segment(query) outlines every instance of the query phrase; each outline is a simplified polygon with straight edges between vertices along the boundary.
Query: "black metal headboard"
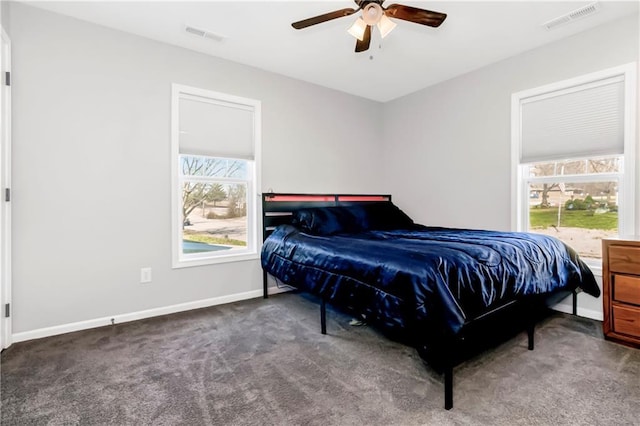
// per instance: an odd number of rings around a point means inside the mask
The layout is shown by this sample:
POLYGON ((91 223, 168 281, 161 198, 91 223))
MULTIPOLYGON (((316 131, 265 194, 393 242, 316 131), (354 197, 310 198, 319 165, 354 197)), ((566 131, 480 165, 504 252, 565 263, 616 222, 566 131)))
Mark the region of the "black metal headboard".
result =
POLYGON ((391 195, 385 194, 303 194, 281 193, 263 193, 262 198, 263 240, 269 236, 276 226, 291 223, 292 215, 293 211, 303 208, 337 206, 341 206, 363 204, 374 202, 391 202, 391 195))

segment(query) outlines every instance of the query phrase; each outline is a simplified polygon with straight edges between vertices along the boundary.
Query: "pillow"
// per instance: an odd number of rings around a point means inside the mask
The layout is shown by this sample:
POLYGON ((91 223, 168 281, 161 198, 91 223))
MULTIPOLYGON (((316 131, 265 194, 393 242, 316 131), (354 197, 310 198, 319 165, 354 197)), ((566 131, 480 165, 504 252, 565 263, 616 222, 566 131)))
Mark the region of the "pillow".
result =
POLYGON ((414 221, 396 206, 389 202, 378 202, 365 204, 346 206, 337 206, 301 209, 293 213, 292 224, 305 232, 315 235, 331 235, 341 233, 355 233, 374 230, 409 229, 414 227, 414 221))
POLYGON ((363 229, 359 222, 357 217, 348 209, 344 207, 335 206, 333 207, 327 207, 300 209, 293 213, 292 224, 305 232, 315 235, 331 235, 341 233, 354 233, 361 232, 363 229))
POLYGON ((364 211, 364 216, 363 220, 366 221, 366 228, 369 230, 381 230, 404 229, 410 229, 414 227, 414 221, 399 208, 391 202, 382 202, 356 206, 364 211))

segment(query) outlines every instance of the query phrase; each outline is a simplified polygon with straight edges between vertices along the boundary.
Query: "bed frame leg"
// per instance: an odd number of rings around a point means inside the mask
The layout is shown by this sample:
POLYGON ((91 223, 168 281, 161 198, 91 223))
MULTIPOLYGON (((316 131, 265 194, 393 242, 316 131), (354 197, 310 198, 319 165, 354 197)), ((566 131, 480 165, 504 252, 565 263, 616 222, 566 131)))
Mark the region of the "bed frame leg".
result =
POLYGON ((267 272, 263 270, 263 298, 266 299, 268 298, 268 277, 267 272))
POLYGON ((532 318, 527 326, 528 344, 528 350, 534 350, 534 338, 535 324, 533 318, 532 318))
POLYGON ((574 290, 572 294, 572 311, 574 316, 578 315, 577 314, 577 296, 578 292, 574 290))
POLYGON ((453 336, 448 336, 443 343, 443 350, 442 354, 444 379, 444 406, 445 410, 451 410, 453 407, 453 370, 455 362, 454 361, 454 354, 456 350, 456 342, 453 336))
POLYGON ((326 302, 324 298, 322 298, 321 301, 321 333, 326 336, 326 302))
POLYGON ((532 303, 527 305, 526 329, 528 340, 528 350, 534 350, 534 340, 536 320, 536 303, 532 303))
POLYGON ((453 365, 447 360, 447 364, 444 368, 444 394, 445 404, 444 408, 447 410, 453 409, 453 365))

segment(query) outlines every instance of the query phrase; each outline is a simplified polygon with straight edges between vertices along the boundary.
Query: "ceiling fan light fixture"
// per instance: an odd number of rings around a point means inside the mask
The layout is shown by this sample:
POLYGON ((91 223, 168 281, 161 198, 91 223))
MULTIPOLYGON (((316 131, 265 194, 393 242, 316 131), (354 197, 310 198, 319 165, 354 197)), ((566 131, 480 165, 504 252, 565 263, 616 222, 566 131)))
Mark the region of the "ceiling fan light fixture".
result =
POLYGON ((348 29, 348 33, 355 37, 356 38, 361 41, 364 39, 364 35, 367 25, 363 19, 359 18, 354 22, 354 24, 348 29))
POLYGON ((357 39, 355 53, 363 52, 369 49, 371 43, 372 27, 377 26, 382 38, 386 37, 395 27, 396 23, 388 18, 394 18, 432 27, 439 27, 446 18, 447 14, 399 4, 392 4, 385 8, 381 7, 385 0, 353 0, 358 8, 344 8, 298 21, 291 24, 294 29, 299 30, 318 24, 340 18, 361 13, 354 23, 346 31, 357 39))
POLYGON ((377 3, 369 3, 363 8, 362 13, 362 18, 366 24, 372 26, 377 24, 380 20, 384 13, 381 6, 377 3))
POLYGON ((382 38, 384 38, 395 28, 397 24, 390 19, 385 15, 382 15, 382 16, 377 24, 377 26, 380 32, 382 38))

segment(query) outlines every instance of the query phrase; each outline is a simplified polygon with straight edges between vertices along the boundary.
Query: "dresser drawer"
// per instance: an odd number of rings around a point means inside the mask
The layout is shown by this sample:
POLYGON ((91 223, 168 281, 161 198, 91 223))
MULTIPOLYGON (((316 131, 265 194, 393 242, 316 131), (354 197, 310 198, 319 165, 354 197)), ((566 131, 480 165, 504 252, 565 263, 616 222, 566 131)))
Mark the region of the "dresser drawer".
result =
POLYGON ((613 275, 613 299, 620 302, 640 305, 640 277, 620 275, 613 275))
POLYGON ((640 337, 640 308, 636 308, 619 306, 613 306, 613 328, 615 332, 636 337, 640 337))
POLYGON ((610 245, 608 255, 609 270, 612 272, 616 272, 640 275, 640 247, 635 247, 616 245, 610 245))

